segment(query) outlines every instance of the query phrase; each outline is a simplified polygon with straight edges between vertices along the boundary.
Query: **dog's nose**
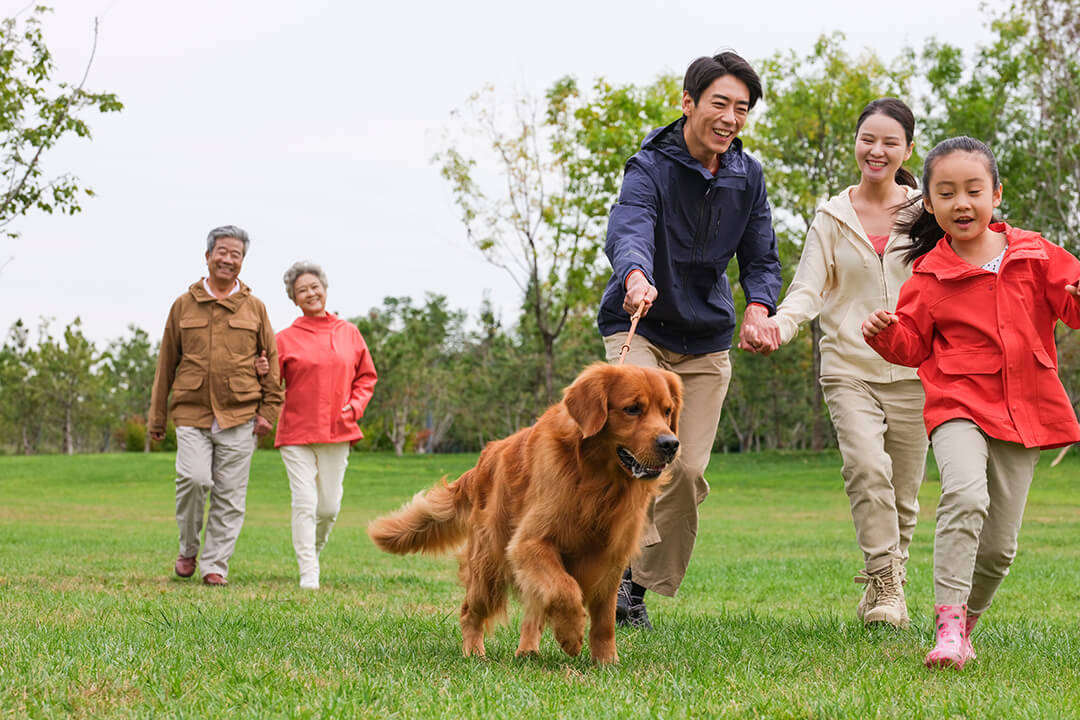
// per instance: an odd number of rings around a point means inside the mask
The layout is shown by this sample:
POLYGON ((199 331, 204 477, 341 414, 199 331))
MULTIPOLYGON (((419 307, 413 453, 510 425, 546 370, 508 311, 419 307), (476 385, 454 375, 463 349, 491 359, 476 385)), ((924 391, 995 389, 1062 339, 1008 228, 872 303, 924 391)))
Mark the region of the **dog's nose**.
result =
POLYGON ((658 436, 656 443, 658 449, 666 459, 670 459, 674 457, 679 447, 679 440, 675 435, 669 434, 658 436))

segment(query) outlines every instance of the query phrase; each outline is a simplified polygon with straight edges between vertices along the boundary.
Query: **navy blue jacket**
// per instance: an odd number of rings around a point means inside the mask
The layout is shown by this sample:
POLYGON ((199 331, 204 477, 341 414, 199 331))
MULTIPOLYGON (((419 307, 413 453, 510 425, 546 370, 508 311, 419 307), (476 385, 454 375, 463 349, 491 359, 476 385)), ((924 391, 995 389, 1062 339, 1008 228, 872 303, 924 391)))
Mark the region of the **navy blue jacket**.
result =
POLYGON ((636 330, 657 345, 677 353, 700 354, 730 349, 737 316, 725 269, 733 256, 737 256, 741 283, 747 303, 757 302, 774 314, 781 284, 778 249, 760 163, 743 150, 738 137, 720 158, 720 166, 715 177, 688 153, 683 136, 684 118, 650 133, 637 153, 627 163, 619 198, 610 213, 605 250, 614 271, 603 294, 598 320, 601 336, 629 330, 629 314, 622 308, 627 275, 638 268, 658 291, 657 299, 636 330))

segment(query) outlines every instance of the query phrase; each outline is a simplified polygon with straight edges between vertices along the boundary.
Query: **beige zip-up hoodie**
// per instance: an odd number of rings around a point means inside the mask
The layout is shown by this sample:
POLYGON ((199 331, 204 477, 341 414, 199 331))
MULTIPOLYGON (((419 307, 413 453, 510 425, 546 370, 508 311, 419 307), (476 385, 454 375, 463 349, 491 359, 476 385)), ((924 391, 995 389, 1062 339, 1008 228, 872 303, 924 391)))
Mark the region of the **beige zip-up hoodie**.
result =
MULTIPOLYGON (((886 362, 863 340, 861 324, 876 308, 895 310, 900 287, 911 275, 911 267, 901 260, 902 253, 892 251, 896 244, 904 242, 896 235, 891 233, 883 256, 878 256, 862 227, 850 200, 851 186, 832 198, 819 209, 808 232, 795 276, 775 316, 780 329, 782 343, 787 343, 796 336, 800 325, 819 315, 822 334, 820 344, 822 376, 850 376, 869 382, 881 383, 918 378, 915 370, 886 362)), ((919 195, 920 191, 911 189, 908 197, 919 195)))

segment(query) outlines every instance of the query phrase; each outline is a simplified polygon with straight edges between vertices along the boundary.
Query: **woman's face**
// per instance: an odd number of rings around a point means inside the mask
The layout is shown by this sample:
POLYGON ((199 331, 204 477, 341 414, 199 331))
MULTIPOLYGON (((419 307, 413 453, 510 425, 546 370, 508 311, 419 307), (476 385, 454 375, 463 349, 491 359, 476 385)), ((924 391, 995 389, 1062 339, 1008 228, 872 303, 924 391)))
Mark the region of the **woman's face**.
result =
POLYGON ((855 141, 855 157, 864 182, 894 182, 896 172, 912 153, 913 143, 908 143, 902 126, 899 122, 885 114, 878 113, 867 117, 857 131, 855 141))
POLYGON ((293 285, 294 302, 302 311, 305 316, 325 316, 326 289, 316 275, 311 273, 304 273, 297 277, 293 285))

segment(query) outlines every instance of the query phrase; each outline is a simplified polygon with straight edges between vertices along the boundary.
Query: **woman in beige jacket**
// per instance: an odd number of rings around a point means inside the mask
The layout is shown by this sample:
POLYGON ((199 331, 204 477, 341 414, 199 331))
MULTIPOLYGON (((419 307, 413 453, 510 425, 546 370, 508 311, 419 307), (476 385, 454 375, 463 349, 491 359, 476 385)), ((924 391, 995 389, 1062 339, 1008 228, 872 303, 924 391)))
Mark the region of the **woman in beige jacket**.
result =
POLYGON ((892 248, 901 240, 891 232, 899 208, 917 192, 915 178, 901 166, 913 150, 914 116, 906 104, 894 98, 882 98, 868 104, 857 121, 854 152, 862 176, 858 184, 839 193, 818 210, 807 236, 795 276, 773 320, 778 324, 782 344, 797 335, 799 325, 820 315, 821 385, 837 436, 843 463, 842 473, 865 566, 855 581, 867 585, 855 612, 867 624, 883 622, 903 628, 909 623, 903 589, 908 548, 918 516, 917 494, 924 475, 928 442, 922 417, 924 392, 913 369, 887 363, 863 341, 860 322, 878 307, 895 309, 900 288, 912 270, 892 248))

